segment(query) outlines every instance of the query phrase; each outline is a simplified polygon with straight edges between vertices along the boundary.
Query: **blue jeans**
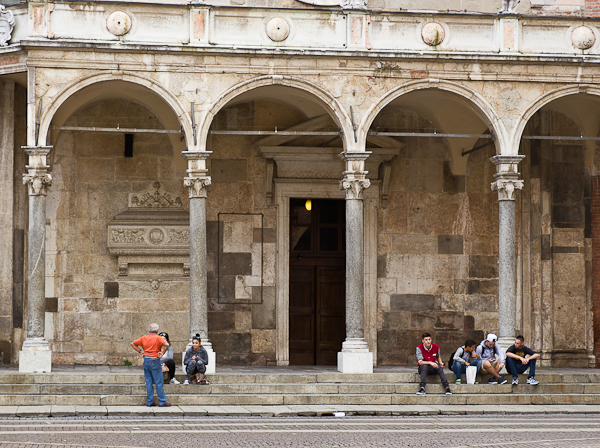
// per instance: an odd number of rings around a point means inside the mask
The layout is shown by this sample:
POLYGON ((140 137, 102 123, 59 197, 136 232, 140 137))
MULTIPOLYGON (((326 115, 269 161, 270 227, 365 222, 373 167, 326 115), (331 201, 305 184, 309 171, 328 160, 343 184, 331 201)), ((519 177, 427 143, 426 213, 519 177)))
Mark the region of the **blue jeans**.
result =
MULTIPOLYGON (((466 365, 459 362, 454 362, 452 368, 456 376, 456 379, 462 379, 461 376, 462 373, 466 373, 466 365)), ((470 365, 473 366, 477 367, 477 373, 478 373, 480 369, 482 364, 481 360, 478 359, 471 362, 470 361, 470 365)))
POLYGON ((156 391, 159 401, 159 405, 163 405, 167 403, 166 395, 165 395, 162 369, 160 359, 158 358, 153 358, 145 357, 143 362, 144 372, 147 394, 147 404, 148 406, 152 405, 154 401, 153 394, 154 393, 152 384, 156 384, 156 391))
POLYGON ((511 358, 507 356, 506 359, 506 368, 508 372, 512 375, 514 379, 518 378, 518 374, 523 374, 528 368, 530 369, 529 376, 532 379, 535 375, 535 368, 537 359, 530 360, 528 364, 522 364, 521 361, 511 358))

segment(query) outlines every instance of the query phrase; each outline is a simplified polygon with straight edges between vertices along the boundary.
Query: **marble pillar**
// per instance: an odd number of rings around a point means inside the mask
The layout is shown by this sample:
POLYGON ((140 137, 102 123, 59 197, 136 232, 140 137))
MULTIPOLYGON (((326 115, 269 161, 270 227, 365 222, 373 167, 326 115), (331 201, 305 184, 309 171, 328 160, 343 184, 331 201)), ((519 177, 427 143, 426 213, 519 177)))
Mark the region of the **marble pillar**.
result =
MULTIPOLYGON (((201 343, 208 353, 209 363, 206 370, 206 374, 214 374, 216 367, 216 356, 208 336, 208 330, 207 277, 206 200, 208 187, 211 183, 211 178, 207 175, 206 160, 211 152, 185 151, 181 154, 188 161, 187 177, 184 178, 184 185, 188 188, 190 204, 190 338, 199 333, 201 339, 201 343)), ((187 348, 191 346, 191 338, 187 348)))
POLYGON ((24 151, 29 155, 28 173, 23 175, 23 183, 28 186, 29 198, 28 258, 27 331, 27 336, 19 355, 19 372, 50 372, 52 363, 52 353, 45 337, 45 267, 46 201, 47 187, 51 184, 52 178, 47 172, 47 157, 52 147, 23 147, 24 151))
POLYGON ((492 190, 498 191, 499 209, 499 325, 498 343, 505 350, 515 342, 517 324, 516 319, 516 216, 515 191, 523 188, 523 181, 519 179, 518 164, 525 157, 520 155, 514 156, 503 156, 499 155, 489 159, 497 166, 497 172, 494 176, 496 181, 491 184, 492 190))
POLYGON ((368 345, 364 337, 364 228, 363 205, 363 191, 370 186, 370 181, 366 177, 367 173, 364 169, 364 163, 370 153, 366 152, 354 153, 346 152, 340 155, 346 160, 347 169, 344 173, 344 178, 341 182, 341 188, 346 191, 346 334, 346 338, 342 345, 342 349, 337 358, 338 370, 343 373, 373 373, 373 353, 369 351, 368 345))

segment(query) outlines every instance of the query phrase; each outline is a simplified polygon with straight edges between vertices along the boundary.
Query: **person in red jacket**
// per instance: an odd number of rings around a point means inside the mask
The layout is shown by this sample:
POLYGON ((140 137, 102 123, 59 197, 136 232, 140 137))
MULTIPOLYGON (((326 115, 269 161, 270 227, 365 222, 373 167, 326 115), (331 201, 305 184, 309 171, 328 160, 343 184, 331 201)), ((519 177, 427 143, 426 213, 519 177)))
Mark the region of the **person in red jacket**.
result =
POLYGON ((432 343, 432 336, 428 333, 424 333, 422 336, 422 342, 416 349, 416 353, 419 373, 421 378, 420 383, 420 389, 417 393, 417 395, 425 395, 425 387, 428 374, 438 374, 445 389, 445 395, 452 395, 449 385, 443 370, 444 366, 440 352, 439 345, 432 343))

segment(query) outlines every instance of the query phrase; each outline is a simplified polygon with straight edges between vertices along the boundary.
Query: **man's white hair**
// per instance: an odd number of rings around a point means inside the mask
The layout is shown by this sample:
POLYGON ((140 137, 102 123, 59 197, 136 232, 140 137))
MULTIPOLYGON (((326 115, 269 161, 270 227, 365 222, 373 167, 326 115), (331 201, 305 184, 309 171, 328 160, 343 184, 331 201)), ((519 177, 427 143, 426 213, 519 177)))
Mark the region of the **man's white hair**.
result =
POLYGON ((151 333, 158 333, 159 327, 159 325, 155 323, 151 323, 148 328, 148 332, 151 333))

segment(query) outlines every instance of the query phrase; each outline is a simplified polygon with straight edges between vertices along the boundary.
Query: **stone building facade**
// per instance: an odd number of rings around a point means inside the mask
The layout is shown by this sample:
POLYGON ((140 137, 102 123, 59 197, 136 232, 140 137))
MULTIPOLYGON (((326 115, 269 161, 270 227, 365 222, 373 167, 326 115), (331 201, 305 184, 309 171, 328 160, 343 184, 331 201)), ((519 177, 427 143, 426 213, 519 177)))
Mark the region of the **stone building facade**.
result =
POLYGON ((446 354, 470 338, 480 341, 488 331, 497 333, 505 345, 521 332, 542 357, 542 365, 592 367, 600 353, 600 256, 598 163, 600 132, 600 31, 596 1, 419 0, 285 1, 238 0, 139 2, 3 2, 0 8, 0 222, 0 349, 3 364, 18 363, 25 372, 33 365, 137 363, 128 344, 155 321, 168 333, 176 352, 183 352, 192 334, 199 333, 217 365, 337 364, 343 372, 370 372, 374 365, 414 365, 414 349, 424 331, 431 332, 446 354))

